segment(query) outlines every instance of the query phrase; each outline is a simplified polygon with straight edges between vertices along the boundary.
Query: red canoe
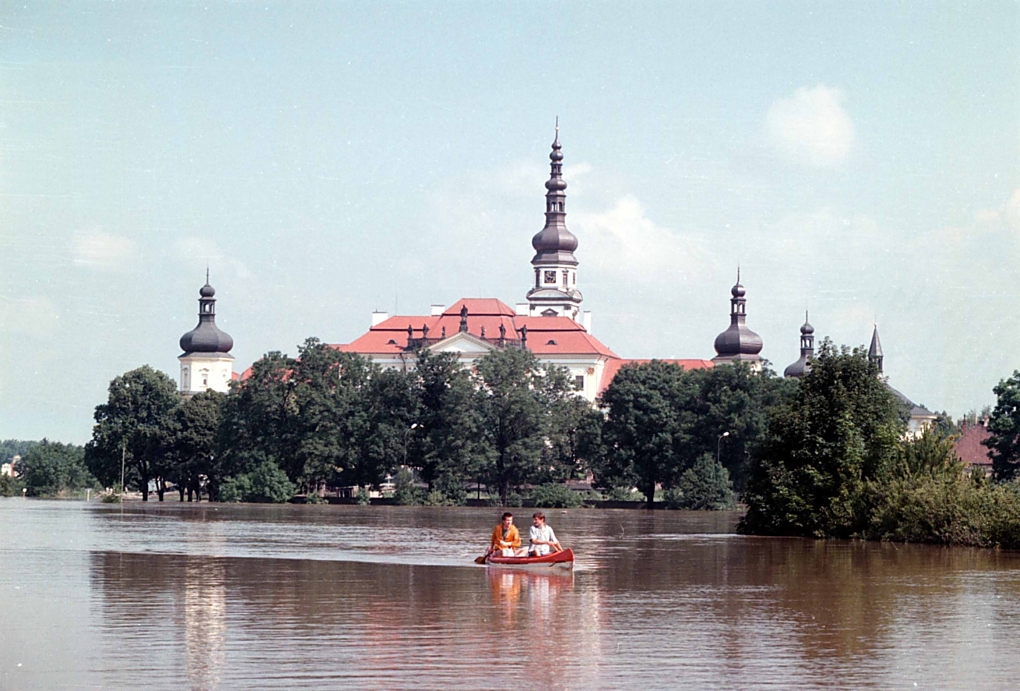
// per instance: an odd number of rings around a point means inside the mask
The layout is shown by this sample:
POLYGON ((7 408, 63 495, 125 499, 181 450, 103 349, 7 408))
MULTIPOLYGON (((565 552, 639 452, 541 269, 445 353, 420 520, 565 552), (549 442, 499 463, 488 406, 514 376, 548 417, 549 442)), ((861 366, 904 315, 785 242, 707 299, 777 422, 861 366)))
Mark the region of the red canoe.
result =
POLYGON ((528 567, 572 569, 574 560, 572 549, 566 549, 561 551, 538 557, 507 557, 490 555, 485 560, 486 565, 497 566, 528 567))

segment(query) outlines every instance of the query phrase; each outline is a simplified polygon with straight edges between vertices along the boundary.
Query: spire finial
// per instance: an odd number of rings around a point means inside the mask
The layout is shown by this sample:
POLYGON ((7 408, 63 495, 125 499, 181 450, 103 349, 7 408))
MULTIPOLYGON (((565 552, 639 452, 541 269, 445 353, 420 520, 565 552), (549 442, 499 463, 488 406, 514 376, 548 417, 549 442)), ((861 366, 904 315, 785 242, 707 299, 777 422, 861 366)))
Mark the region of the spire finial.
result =
POLYGON ((740 282, 740 266, 738 262, 737 271, 737 277, 736 282, 739 286, 740 282))
POLYGON ((207 262, 206 279, 206 284, 209 284, 209 266, 207 262))

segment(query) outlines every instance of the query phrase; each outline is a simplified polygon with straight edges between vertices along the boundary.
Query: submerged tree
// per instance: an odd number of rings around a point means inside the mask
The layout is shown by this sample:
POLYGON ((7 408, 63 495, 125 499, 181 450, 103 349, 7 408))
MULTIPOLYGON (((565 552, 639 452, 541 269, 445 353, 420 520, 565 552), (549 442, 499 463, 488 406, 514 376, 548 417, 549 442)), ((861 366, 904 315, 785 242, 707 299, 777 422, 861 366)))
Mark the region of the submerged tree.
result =
POLYGON ((865 529, 868 519, 865 495, 866 482, 886 473, 894 461, 898 440, 904 429, 896 399, 878 376, 879 372, 863 349, 838 348, 826 339, 813 361, 811 371, 802 378, 794 397, 771 410, 768 430, 760 459, 743 497, 749 508, 739 527, 742 532, 756 534, 849 537, 865 529))
POLYGON ((643 495, 650 509, 654 504, 656 488, 659 484, 671 485, 683 468, 683 458, 692 441, 693 407, 699 388, 693 377, 675 364, 653 361, 646 364, 633 364, 622 367, 600 399, 607 414, 603 430, 603 439, 606 449, 604 462, 597 468, 596 477, 599 486, 607 488, 634 484, 643 495))
POLYGON ((165 431, 171 424, 170 417, 179 400, 176 384, 165 374, 146 365, 115 378, 110 384, 107 403, 96 406, 93 436, 85 449, 86 466, 105 486, 114 486, 119 482, 122 459, 129 474, 128 478, 141 490, 143 500, 148 500, 148 482, 158 475, 165 431))
POLYGON ((85 466, 83 446, 53 442, 44 439, 39 443, 34 445, 25 453, 19 465, 21 484, 26 488, 28 496, 56 496, 64 493, 96 487, 96 480, 85 466))
POLYGON ((541 364, 531 351, 509 348, 493 351, 477 362, 477 397, 480 420, 480 440, 485 453, 482 474, 491 491, 495 490, 505 505, 511 491, 540 477, 542 455, 550 425, 549 410, 572 389, 564 369, 541 364))

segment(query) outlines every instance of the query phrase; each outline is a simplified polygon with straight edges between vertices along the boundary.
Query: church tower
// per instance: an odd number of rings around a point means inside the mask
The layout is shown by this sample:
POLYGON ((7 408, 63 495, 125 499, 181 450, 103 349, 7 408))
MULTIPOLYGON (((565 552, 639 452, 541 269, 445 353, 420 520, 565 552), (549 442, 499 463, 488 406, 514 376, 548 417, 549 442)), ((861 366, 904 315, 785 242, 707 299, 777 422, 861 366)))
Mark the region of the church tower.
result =
POLYGON ((874 326, 873 336, 869 347, 868 356, 869 360, 877 364, 878 372, 880 376, 883 374, 883 361, 884 357, 877 329, 877 322, 874 326))
POLYGON ((759 354, 763 346, 763 342, 760 336, 749 329, 745 324, 746 314, 746 291, 740 283, 740 272, 738 267, 737 274, 737 281, 731 290, 731 324, 725 331, 719 334, 715 340, 714 345, 717 355, 712 361, 717 364, 748 362, 754 370, 761 369, 761 358, 759 354))
POLYGON ((800 358, 794 363, 788 366, 784 371, 784 377, 790 378, 791 377, 798 378, 803 376, 809 372, 811 368, 810 362, 813 356, 814 329, 810 324, 808 320, 808 314, 806 311, 804 324, 800 329, 800 358))
POLYGON ((555 138, 552 145, 550 178, 546 183, 546 222, 544 228, 533 237, 532 244, 536 252, 531 262, 534 268, 534 286, 527 294, 527 316, 566 316, 580 323, 584 317, 581 312, 582 295, 577 289, 576 277, 578 262, 573 253, 578 245, 577 239, 565 226, 565 190, 567 185, 562 176, 562 164, 563 156, 558 138, 558 119, 555 138))
POLYGON ((215 290, 210 284, 207 270, 206 284, 200 289, 199 308, 199 323, 195 328, 182 336, 179 343, 183 352, 178 358, 181 366, 180 377, 180 389, 182 394, 189 396, 208 390, 227 392, 233 373, 233 357, 229 353, 233 345, 233 339, 215 325, 215 290))

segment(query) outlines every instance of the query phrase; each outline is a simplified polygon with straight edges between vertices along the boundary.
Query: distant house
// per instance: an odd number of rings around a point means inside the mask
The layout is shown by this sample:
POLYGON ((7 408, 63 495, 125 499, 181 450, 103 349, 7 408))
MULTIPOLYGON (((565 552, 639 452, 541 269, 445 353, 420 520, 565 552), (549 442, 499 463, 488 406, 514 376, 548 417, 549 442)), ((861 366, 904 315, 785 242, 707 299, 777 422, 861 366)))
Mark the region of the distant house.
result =
POLYGON ((10 462, 0 465, 0 476, 18 477, 19 473, 17 466, 21 459, 21 455, 14 455, 10 462))
POLYGON ((965 464, 966 472, 971 473, 976 468, 982 468, 986 475, 991 475, 993 464, 988 447, 982 443, 991 436, 987 427, 989 419, 985 418, 980 423, 971 425, 964 423, 961 435, 956 444, 956 453, 965 464))

